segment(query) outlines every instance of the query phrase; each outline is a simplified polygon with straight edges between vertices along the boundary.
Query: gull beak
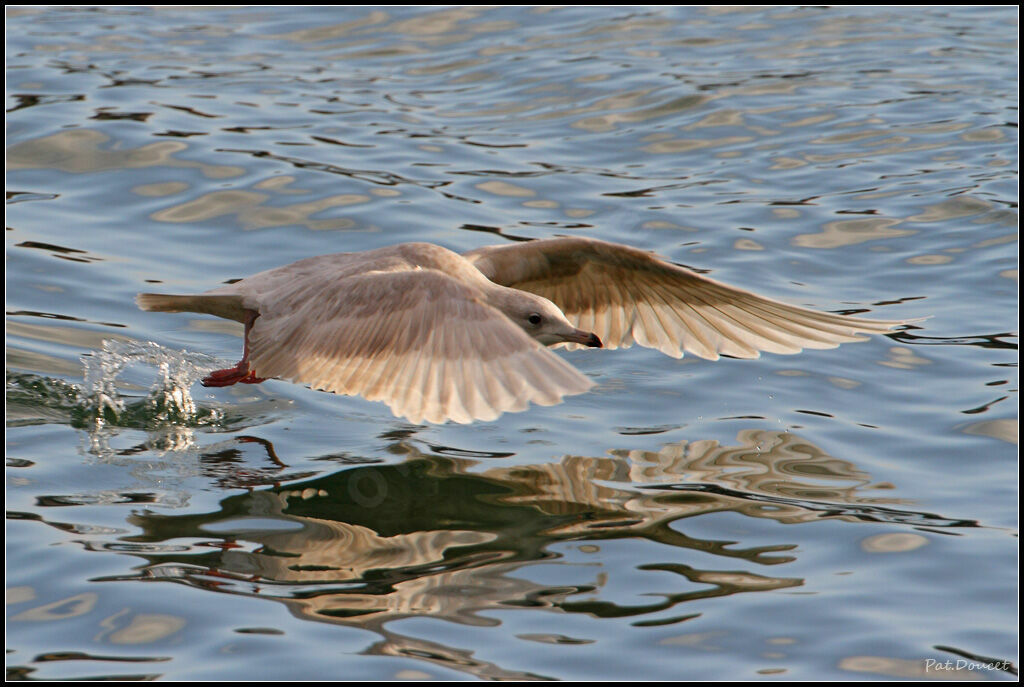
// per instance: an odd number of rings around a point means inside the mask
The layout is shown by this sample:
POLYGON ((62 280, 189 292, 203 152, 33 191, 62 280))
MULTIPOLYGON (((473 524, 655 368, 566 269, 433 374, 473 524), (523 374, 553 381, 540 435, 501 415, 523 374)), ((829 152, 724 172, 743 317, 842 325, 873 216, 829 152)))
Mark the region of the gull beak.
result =
POLYGON ((564 337, 565 341, 580 344, 589 347, 601 348, 603 345, 600 339, 596 334, 577 329, 570 334, 564 337))

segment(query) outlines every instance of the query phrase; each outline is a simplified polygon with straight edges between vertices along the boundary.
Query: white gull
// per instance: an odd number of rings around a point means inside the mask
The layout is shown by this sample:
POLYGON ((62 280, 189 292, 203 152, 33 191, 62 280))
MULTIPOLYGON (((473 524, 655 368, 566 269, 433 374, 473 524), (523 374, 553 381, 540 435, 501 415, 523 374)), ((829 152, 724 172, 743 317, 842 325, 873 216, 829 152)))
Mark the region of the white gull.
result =
POLYGON ((364 252, 310 257, 198 295, 139 294, 137 301, 142 310, 207 313, 245 324, 243 359, 233 368, 213 372, 202 381, 208 387, 282 378, 318 389, 387 403, 394 414, 414 422, 493 420, 504 412, 524 410, 530 402, 553 406, 565 396, 586 392, 594 383, 546 347, 550 346, 624 348, 636 343, 678 358, 686 352, 714 361, 721 355, 756 359, 761 351, 788 354, 865 339, 858 334, 885 333, 907 322, 861 319, 784 304, 714 280, 635 248, 588 238, 557 238, 476 249, 461 255, 429 243, 407 243, 364 252))

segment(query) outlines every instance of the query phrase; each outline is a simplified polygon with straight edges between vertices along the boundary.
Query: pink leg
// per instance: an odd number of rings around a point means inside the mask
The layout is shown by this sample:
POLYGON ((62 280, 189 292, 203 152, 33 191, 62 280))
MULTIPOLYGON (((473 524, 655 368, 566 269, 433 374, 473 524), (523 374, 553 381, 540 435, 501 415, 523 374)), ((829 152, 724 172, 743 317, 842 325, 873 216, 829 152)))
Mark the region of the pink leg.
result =
POLYGON ((248 363, 249 347, 248 336, 254 322, 259 315, 256 311, 248 310, 245 323, 243 355, 242 359, 235 367, 214 371, 202 380, 202 385, 208 387, 218 387, 229 386, 237 383, 256 384, 263 382, 266 378, 256 377, 249 369, 248 363))

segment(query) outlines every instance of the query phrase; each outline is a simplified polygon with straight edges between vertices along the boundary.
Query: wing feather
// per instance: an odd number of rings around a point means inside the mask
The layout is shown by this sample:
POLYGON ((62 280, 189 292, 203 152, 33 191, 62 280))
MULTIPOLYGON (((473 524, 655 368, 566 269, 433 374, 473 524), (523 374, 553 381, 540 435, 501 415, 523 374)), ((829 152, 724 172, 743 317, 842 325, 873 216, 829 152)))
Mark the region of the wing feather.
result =
POLYGON ((277 377, 307 384, 314 388, 386 402, 395 414, 417 422, 470 422, 476 419, 494 419, 503 412, 522 410, 531 402, 548 405, 559 402, 563 396, 585 392, 594 384, 551 351, 544 348, 498 310, 487 304, 475 287, 434 269, 358 273, 326 284, 321 280, 313 294, 308 283, 283 284, 273 294, 273 307, 262 308, 249 334, 249 366, 258 377, 277 377))
POLYGON ((464 255, 490 280, 504 286, 536 293, 553 301, 576 327, 596 333, 607 348, 625 348, 637 343, 680 358, 685 351, 713 361, 723 354, 743 358, 757 358, 761 351, 789 354, 808 348, 833 348, 842 343, 864 340, 863 334, 885 333, 908 322, 854 318, 785 304, 717 281, 680 266, 674 265, 636 248, 585 238, 560 238, 477 249, 464 255))

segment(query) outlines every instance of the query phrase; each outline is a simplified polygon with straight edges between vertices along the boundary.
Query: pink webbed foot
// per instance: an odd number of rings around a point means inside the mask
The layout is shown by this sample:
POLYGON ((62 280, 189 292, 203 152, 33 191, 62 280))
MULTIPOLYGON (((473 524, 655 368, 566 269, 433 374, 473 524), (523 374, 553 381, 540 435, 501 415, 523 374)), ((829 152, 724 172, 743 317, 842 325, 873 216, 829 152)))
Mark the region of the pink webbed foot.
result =
POLYGON ((233 385, 237 383, 252 384, 259 384, 267 379, 256 377, 250 369, 248 364, 249 348, 248 335, 258 315, 256 311, 250 310, 246 312, 245 329, 243 338, 244 344, 243 358, 235 367, 214 371, 202 380, 202 385, 206 387, 220 387, 233 385))
POLYGON ((244 361, 232 368, 225 369, 214 371, 202 380, 202 385, 206 387, 220 387, 233 385, 237 383, 256 384, 263 382, 267 378, 260 378, 255 376, 248 368, 248 364, 244 361))

